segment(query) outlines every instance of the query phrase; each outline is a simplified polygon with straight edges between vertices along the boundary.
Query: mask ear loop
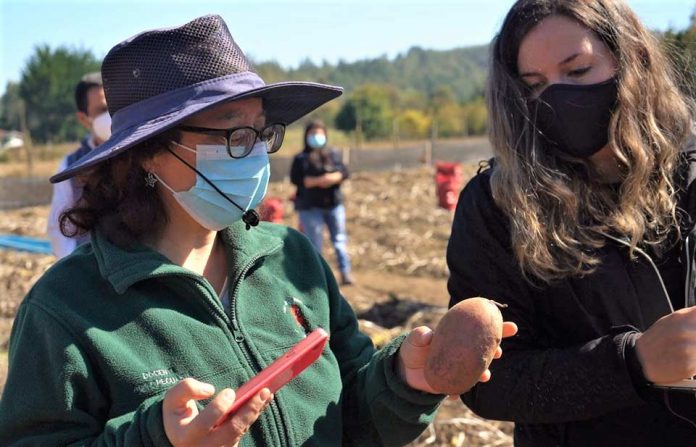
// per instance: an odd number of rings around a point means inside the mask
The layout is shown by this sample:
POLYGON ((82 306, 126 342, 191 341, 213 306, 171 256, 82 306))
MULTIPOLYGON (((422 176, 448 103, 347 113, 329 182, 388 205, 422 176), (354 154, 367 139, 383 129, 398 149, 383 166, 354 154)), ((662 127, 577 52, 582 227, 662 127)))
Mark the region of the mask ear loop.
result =
MULTIPOLYGON (((249 230, 253 226, 257 226, 260 221, 260 215, 253 209, 249 210, 245 210, 226 195, 215 185, 193 166, 187 162, 170 149, 167 148, 168 151, 183 163, 191 169, 217 192, 229 202, 243 212, 242 220, 246 225, 246 230, 249 230)), ((197 152, 178 143, 172 142, 175 144, 194 153, 197 152)))
POLYGON ((150 187, 154 188, 155 184, 158 182, 160 183, 173 194, 177 193, 176 192, 154 172, 148 172, 148 174, 146 178, 146 182, 150 187))
MULTIPOLYGON (((197 151, 190 148, 177 142, 173 141, 171 141, 171 143, 183 149, 195 154, 197 153, 197 151)), ((170 151, 170 152, 174 153, 171 151, 170 151)), ((187 163, 186 163, 187 165, 189 164, 187 163)))

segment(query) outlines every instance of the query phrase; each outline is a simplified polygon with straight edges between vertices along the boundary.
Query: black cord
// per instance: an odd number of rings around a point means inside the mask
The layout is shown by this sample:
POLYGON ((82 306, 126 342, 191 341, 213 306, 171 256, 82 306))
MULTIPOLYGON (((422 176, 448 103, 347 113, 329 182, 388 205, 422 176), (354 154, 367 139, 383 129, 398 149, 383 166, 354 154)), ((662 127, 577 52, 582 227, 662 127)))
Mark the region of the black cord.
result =
POLYGON ((693 421, 675 412, 672 408, 669 402, 669 392, 668 390, 664 390, 663 394, 664 398, 664 401, 666 406, 671 413, 677 417, 685 421, 691 425, 695 428, 696 428, 696 422, 693 421))

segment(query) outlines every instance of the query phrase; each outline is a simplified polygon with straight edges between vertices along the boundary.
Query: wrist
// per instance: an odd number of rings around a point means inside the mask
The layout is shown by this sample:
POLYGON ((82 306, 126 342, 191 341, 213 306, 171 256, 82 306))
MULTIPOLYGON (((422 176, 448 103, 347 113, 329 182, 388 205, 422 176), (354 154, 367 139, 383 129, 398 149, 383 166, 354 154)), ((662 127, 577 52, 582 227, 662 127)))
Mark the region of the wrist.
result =
POLYGON ((624 350, 624 355, 628 372, 635 387, 639 388, 649 383, 650 382, 645 375, 644 361, 639 346, 639 341, 642 334, 638 332, 633 332, 628 334, 627 333, 624 350))

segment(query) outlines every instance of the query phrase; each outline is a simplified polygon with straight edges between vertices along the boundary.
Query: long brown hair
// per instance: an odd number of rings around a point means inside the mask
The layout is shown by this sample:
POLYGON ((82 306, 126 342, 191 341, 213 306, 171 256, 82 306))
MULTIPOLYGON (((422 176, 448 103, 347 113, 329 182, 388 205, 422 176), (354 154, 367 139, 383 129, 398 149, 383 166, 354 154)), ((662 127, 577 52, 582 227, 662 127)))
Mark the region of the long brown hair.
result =
POLYGON ((513 251, 524 275, 533 275, 545 282, 592 272, 601 263, 596 250, 604 245, 605 233, 613 233, 630 241, 631 253, 640 244, 663 246, 678 227, 673 179, 679 150, 685 144, 691 125, 690 107, 675 84, 675 76, 655 37, 647 31, 623 0, 520 0, 513 5, 492 45, 487 94, 489 113, 489 135, 497 161, 492 171, 491 186, 495 201, 510 218, 513 251), (587 162, 565 158, 546 148, 543 140, 537 138, 527 101, 530 92, 518 76, 517 59, 520 43, 530 30, 544 19, 554 14, 575 20, 589 29, 609 48, 617 62, 618 103, 612 117, 609 133, 609 144, 624 173, 618 192, 593 180, 587 162))
POLYGON ((61 214, 60 220, 61 232, 67 237, 85 234, 98 229, 113 243, 120 246, 128 247, 158 233, 163 228, 167 221, 165 209, 156 188, 148 187, 145 180, 148 173, 141 167, 144 161, 165 150, 174 141, 179 141, 178 131, 170 130, 147 140, 129 149, 122 154, 101 163, 76 180, 83 186, 82 196, 75 205, 61 214))

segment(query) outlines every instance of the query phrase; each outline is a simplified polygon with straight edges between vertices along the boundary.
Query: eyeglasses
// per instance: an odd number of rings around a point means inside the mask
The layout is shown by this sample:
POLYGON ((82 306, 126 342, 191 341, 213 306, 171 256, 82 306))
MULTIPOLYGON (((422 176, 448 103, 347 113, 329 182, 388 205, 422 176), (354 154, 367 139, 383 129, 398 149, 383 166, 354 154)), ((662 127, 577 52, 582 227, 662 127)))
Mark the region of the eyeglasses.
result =
POLYGON ((262 141, 267 143, 267 153, 274 153, 278 151, 282 144, 285 132, 286 125, 282 123, 275 123, 264 127, 260 130, 247 126, 228 129, 215 129, 191 126, 178 126, 179 129, 190 132, 199 133, 224 137, 226 142, 226 149, 230 157, 237 159, 246 157, 252 150, 257 141, 262 141))

